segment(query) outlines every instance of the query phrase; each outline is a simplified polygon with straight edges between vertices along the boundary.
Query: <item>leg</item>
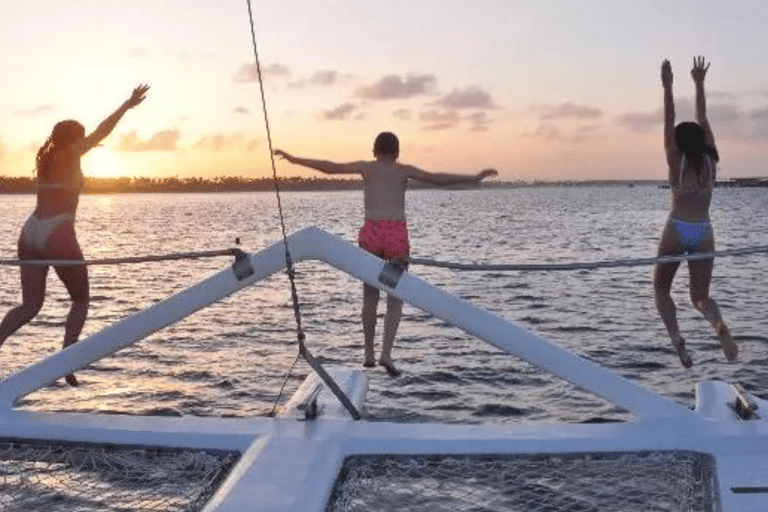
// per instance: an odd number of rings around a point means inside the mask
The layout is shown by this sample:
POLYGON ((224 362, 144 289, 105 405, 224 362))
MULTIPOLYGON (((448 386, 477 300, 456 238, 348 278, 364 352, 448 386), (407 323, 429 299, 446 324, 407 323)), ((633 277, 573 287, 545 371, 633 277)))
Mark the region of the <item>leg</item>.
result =
MULTIPOLYGON (((684 345, 684 340, 680 334, 676 314, 676 307, 671 295, 671 288, 672 282, 679 266, 679 262, 669 262, 656 265, 653 278, 656 307, 669 335, 673 345, 680 359, 682 365, 687 368, 691 367, 693 363, 684 345)), ((677 239, 677 235, 672 224, 668 222, 664 229, 658 251, 658 255, 680 254, 682 250, 677 239)))
MULTIPOLYGON (((714 328, 721 343, 728 362, 732 362, 736 360, 738 353, 738 349, 727 327, 722 318, 716 302, 710 298, 709 291, 714 261, 710 260, 689 261, 690 287, 690 295, 692 303, 696 308, 714 328)), ((703 241, 699 248, 700 252, 709 252, 714 250, 714 241, 710 236, 710 239, 703 241)))
POLYGON ((388 295, 387 300, 387 310, 385 316, 382 351, 379 360, 379 364, 383 366, 391 376, 395 377, 400 375, 401 371, 394 366, 391 360, 391 351, 393 347, 394 341, 401 318, 403 304, 401 300, 393 296, 388 295))
POLYGON ((40 310, 44 301, 48 267, 44 266, 22 266, 20 269, 21 276, 22 296, 22 304, 14 308, 8 312, 0 325, 0 346, 4 343, 7 338, 34 318, 40 310))
POLYGON ((371 286, 364 282, 363 289, 363 301, 362 318, 365 346, 364 351, 364 367, 375 367, 375 358, 374 343, 378 301, 380 296, 378 288, 371 286))
MULTIPOLYGON (((40 310, 44 301, 48 266, 34 266, 26 265, 20 267, 22 295, 22 304, 8 312, 0 325, 0 347, 7 338, 34 318, 40 310)), ((19 259, 30 259, 38 256, 27 248, 22 236, 19 240, 18 251, 19 259)))
MULTIPOLYGON (((67 318, 63 345, 63 349, 77 341, 86 320, 89 306, 89 283, 87 266, 83 265, 67 266, 55 267, 55 271, 67 290, 72 300, 72 304, 67 318)), ((53 258, 62 259, 83 260, 82 252, 74 235, 74 227, 68 223, 57 231, 65 231, 69 243, 58 242, 55 250, 50 252, 53 258), (67 229, 72 232, 66 233, 67 229)), ((66 375, 66 381, 71 385, 77 385, 77 380, 73 374, 66 375)))
POLYGON ((685 342, 680 333, 676 315, 676 307, 671 295, 671 284, 680 263, 674 263, 665 263, 657 265, 654 272, 654 286, 656 307, 670 337, 672 343, 680 359, 681 364, 686 368, 690 368, 693 364, 690 356, 685 347, 685 342))

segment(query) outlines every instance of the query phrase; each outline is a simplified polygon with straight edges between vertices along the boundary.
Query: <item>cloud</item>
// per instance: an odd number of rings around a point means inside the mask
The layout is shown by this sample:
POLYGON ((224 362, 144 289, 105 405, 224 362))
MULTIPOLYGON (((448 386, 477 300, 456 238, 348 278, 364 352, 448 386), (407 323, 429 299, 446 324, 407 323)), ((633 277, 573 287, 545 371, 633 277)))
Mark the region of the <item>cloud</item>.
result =
POLYGON ((131 48, 129 51, 129 57, 136 58, 145 58, 149 55, 149 51, 145 47, 138 46, 131 48))
POLYGON ((424 124, 422 128, 425 130, 442 130, 451 128, 458 124, 460 120, 460 116, 456 110, 451 110, 441 111, 432 109, 420 113, 419 118, 424 124))
POLYGON ((59 107, 53 104, 44 104, 33 108, 16 111, 16 115, 21 116, 27 117, 31 117, 48 114, 49 113, 58 111, 59 107))
POLYGON ((495 121, 491 117, 490 119, 485 111, 479 111, 481 112, 476 112, 465 117, 465 119, 471 123, 470 131, 484 131, 488 129, 488 125, 495 121))
POLYGON ((240 106, 242 107, 237 107, 233 109, 233 112, 241 114, 248 114, 250 113, 250 109, 249 108, 240 106))
POLYGON ((0 158, 1 158, 5 155, 6 151, 2 138, 0 136, 0 158))
POLYGON ((494 104, 489 93, 478 87, 471 87, 463 90, 455 89, 450 93, 435 102, 436 105, 446 108, 455 109, 464 109, 468 108, 479 109, 494 109, 498 108, 494 104))
POLYGON ((308 86, 327 87, 335 85, 342 80, 342 76, 338 71, 332 70, 322 70, 316 72, 308 78, 292 82, 288 84, 288 88, 293 89, 300 89, 308 86))
POLYGON ((380 79, 372 85, 360 87, 356 92, 357 96, 365 99, 372 100, 406 99, 421 95, 430 94, 433 90, 436 84, 436 77, 431 74, 410 75, 403 77, 393 74, 389 74, 380 79))
POLYGON ((202 137, 192 145, 192 149, 207 151, 242 150, 249 152, 260 146, 261 140, 255 137, 247 137, 244 133, 228 134, 216 134, 208 134, 202 137))
POLYGON ((401 120, 407 121, 411 119, 413 114, 411 110, 409 109, 402 108, 396 110, 392 112, 393 117, 394 117, 401 120))
POLYGON ((764 120, 768 121, 768 107, 760 109, 756 109, 752 111, 748 114, 749 119, 761 121, 764 120))
POLYGON ((544 122, 539 125, 535 131, 522 134, 523 138, 536 138, 551 142, 558 141, 576 143, 582 142, 591 138, 593 133, 599 129, 599 125, 581 125, 574 128, 570 134, 566 134, 562 129, 553 123, 544 122))
MULTIPOLYGON (((233 80, 237 82, 255 82, 259 81, 258 70, 256 64, 244 64, 236 74, 234 75, 233 80)), ((288 77, 291 73, 288 67, 278 63, 273 63, 261 69, 262 77, 272 76, 273 77, 288 77)))
MULTIPOLYGON (((716 103, 707 105, 707 118, 715 133, 715 137, 729 140, 756 141, 768 141, 768 107, 752 109, 745 112, 734 103, 716 103)), ((636 132, 649 132, 657 128, 662 128, 664 122, 662 108, 646 112, 628 112, 615 117, 615 124, 636 132)), ((683 121, 696 119, 693 102, 686 98, 676 101, 676 123, 683 121)))
POLYGON ((757 109, 755 109, 749 112, 746 116, 748 120, 749 138, 759 140, 768 141, 768 107, 757 109))
POLYGON ((738 107, 734 104, 715 104, 713 105, 709 105, 707 109, 707 116, 711 124, 714 122, 728 124, 738 121, 744 117, 743 113, 739 111, 738 107))
POLYGON ((324 111, 321 115, 321 119, 328 120, 344 120, 348 118, 358 107, 352 103, 347 102, 332 109, 324 111))
POLYGON ((651 131, 662 124, 663 120, 663 115, 660 108, 658 110, 651 112, 634 112, 621 114, 615 118, 615 122, 617 125, 625 127, 632 131, 644 133, 651 131))
POLYGON ((180 136, 180 132, 175 129, 171 130, 166 130, 158 132, 153 135, 146 141, 142 141, 134 131, 121 135, 115 147, 116 150, 137 152, 142 151, 168 151, 177 149, 176 144, 180 136))
POLYGON ((556 125, 549 123, 541 123, 535 131, 522 134, 522 137, 527 138, 539 138, 548 141, 562 140, 563 138, 560 129, 556 125))
POLYGON ((583 105, 579 105, 569 102, 565 102, 558 105, 533 105, 530 109, 541 114, 542 119, 547 120, 568 118, 579 119, 592 119, 600 117, 604 114, 600 109, 583 105))

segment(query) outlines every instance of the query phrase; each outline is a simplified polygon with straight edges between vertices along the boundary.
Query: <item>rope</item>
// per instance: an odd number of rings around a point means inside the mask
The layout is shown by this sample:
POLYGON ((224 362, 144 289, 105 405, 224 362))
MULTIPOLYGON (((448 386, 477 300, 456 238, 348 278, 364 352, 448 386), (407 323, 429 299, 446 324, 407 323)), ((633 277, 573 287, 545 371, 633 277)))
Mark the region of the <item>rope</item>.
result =
POLYGON ((83 260, 62 260, 0 259, 0 265, 15 266, 52 266, 56 267, 65 266, 96 265, 111 265, 166 261, 188 259, 196 259, 225 256, 233 256, 238 257, 245 254, 242 250, 235 248, 230 249, 190 252, 174 253, 162 255, 156 255, 116 258, 110 258, 83 260))
POLYGON ((682 255, 671 255, 648 258, 609 260, 590 262, 526 264, 468 264, 442 261, 420 258, 412 258, 408 260, 410 264, 470 271, 549 271, 582 270, 617 267, 626 267, 686 261, 705 260, 721 257, 744 255, 768 252, 768 245, 764 245, 737 249, 682 255))
MULTIPOLYGON (((251 0, 247 0, 249 18, 254 56, 261 96, 262 107, 265 125, 272 171, 285 250, 286 272, 289 278, 294 312, 297 328, 297 338, 299 346, 299 353, 324 382, 355 420, 359 420, 361 417, 358 411, 332 378, 327 373, 306 347, 305 342, 306 337, 302 327, 300 307, 295 282, 295 271, 288 244, 277 174, 274 155, 261 70, 257 47, 251 0)), ((282 388, 275 401, 276 405, 282 394, 282 388)))

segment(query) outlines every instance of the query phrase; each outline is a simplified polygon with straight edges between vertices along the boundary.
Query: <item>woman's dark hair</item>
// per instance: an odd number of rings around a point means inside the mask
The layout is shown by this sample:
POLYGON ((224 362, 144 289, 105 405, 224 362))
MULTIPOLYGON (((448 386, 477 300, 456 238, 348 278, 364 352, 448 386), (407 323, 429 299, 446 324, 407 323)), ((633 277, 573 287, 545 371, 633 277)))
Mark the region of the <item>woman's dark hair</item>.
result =
POLYGON ((704 154, 709 155, 715 162, 719 162, 719 155, 716 148, 706 145, 705 141, 704 132, 700 125, 694 122, 684 122, 677 125, 675 129, 675 138, 677 146, 691 163, 696 171, 699 183, 703 185, 707 182, 715 178, 712 176, 703 176, 704 161, 704 154))
POLYGON ((51 135, 39 150, 36 157, 36 169, 38 176, 47 178, 47 169, 50 164, 53 157, 56 152, 78 141, 85 137, 85 129, 79 122, 72 120, 66 120, 60 122, 55 125, 51 135))
POLYGON ((376 138, 374 144, 374 153, 385 154, 397 156, 399 155, 399 141, 396 135, 390 132, 381 132, 376 138))
POLYGON ((717 151, 714 147, 706 146, 704 138, 704 132, 700 125, 694 122, 682 122, 675 127, 675 138, 677 146, 688 158, 700 160, 702 155, 705 153, 711 156, 715 161, 719 161, 719 156, 717 151))

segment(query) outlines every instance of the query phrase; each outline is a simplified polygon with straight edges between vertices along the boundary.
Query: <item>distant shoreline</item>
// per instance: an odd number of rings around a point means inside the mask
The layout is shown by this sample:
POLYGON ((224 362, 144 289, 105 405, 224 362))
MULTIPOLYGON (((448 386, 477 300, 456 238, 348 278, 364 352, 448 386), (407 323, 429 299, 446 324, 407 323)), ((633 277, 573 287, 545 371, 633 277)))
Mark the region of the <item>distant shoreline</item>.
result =
MULTIPOLYGON (((192 177, 188 178, 148 178, 144 177, 98 178, 86 177, 82 194, 164 193, 214 193, 237 192, 271 192, 275 190, 273 178, 218 177, 209 179, 192 177)), ((482 188, 567 187, 583 187, 598 186, 613 187, 655 186, 661 188, 669 188, 668 183, 664 180, 570 180, 548 181, 538 180, 530 181, 493 181, 437 187, 417 182, 408 183, 411 189, 436 189, 468 190, 482 188)), ((278 179, 278 186, 281 191, 332 191, 363 190, 363 181, 358 179, 286 177, 278 179)), ((0 194, 35 194, 37 187, 35 177, 0 177, 0 194)), ((725 188, 768 187, 768 178, 741 178, 733 180, 718 182, 716 186, 725 188)))
MULTIPOLYGON (((232 177, 200 178, 195 177, 185 178, 152 178, 142 177, 100 178, 86 177, 82 193, 87 194, 162 193, 206 193, 275 191, 273 178, 254 178, 232 177)), ((455 189, 548 187, 619 186, 623 187, 644 186, 662 186, 667 182, 659 180, 589 180, 579 181, 571 180, 549 181, 538 180, 532 181, 498 181, 494 180, 469 185, 465 184, 439 187, 413 182, 409 183, 410 189, 455 189)), ((286 177, 278 179, 278 186, 281 191, 330 191, 363 190, 363 180, 354 179, 286 177)), ((37 186, 35 177, 0 177, 0 194, 35 194, 37 186)))

